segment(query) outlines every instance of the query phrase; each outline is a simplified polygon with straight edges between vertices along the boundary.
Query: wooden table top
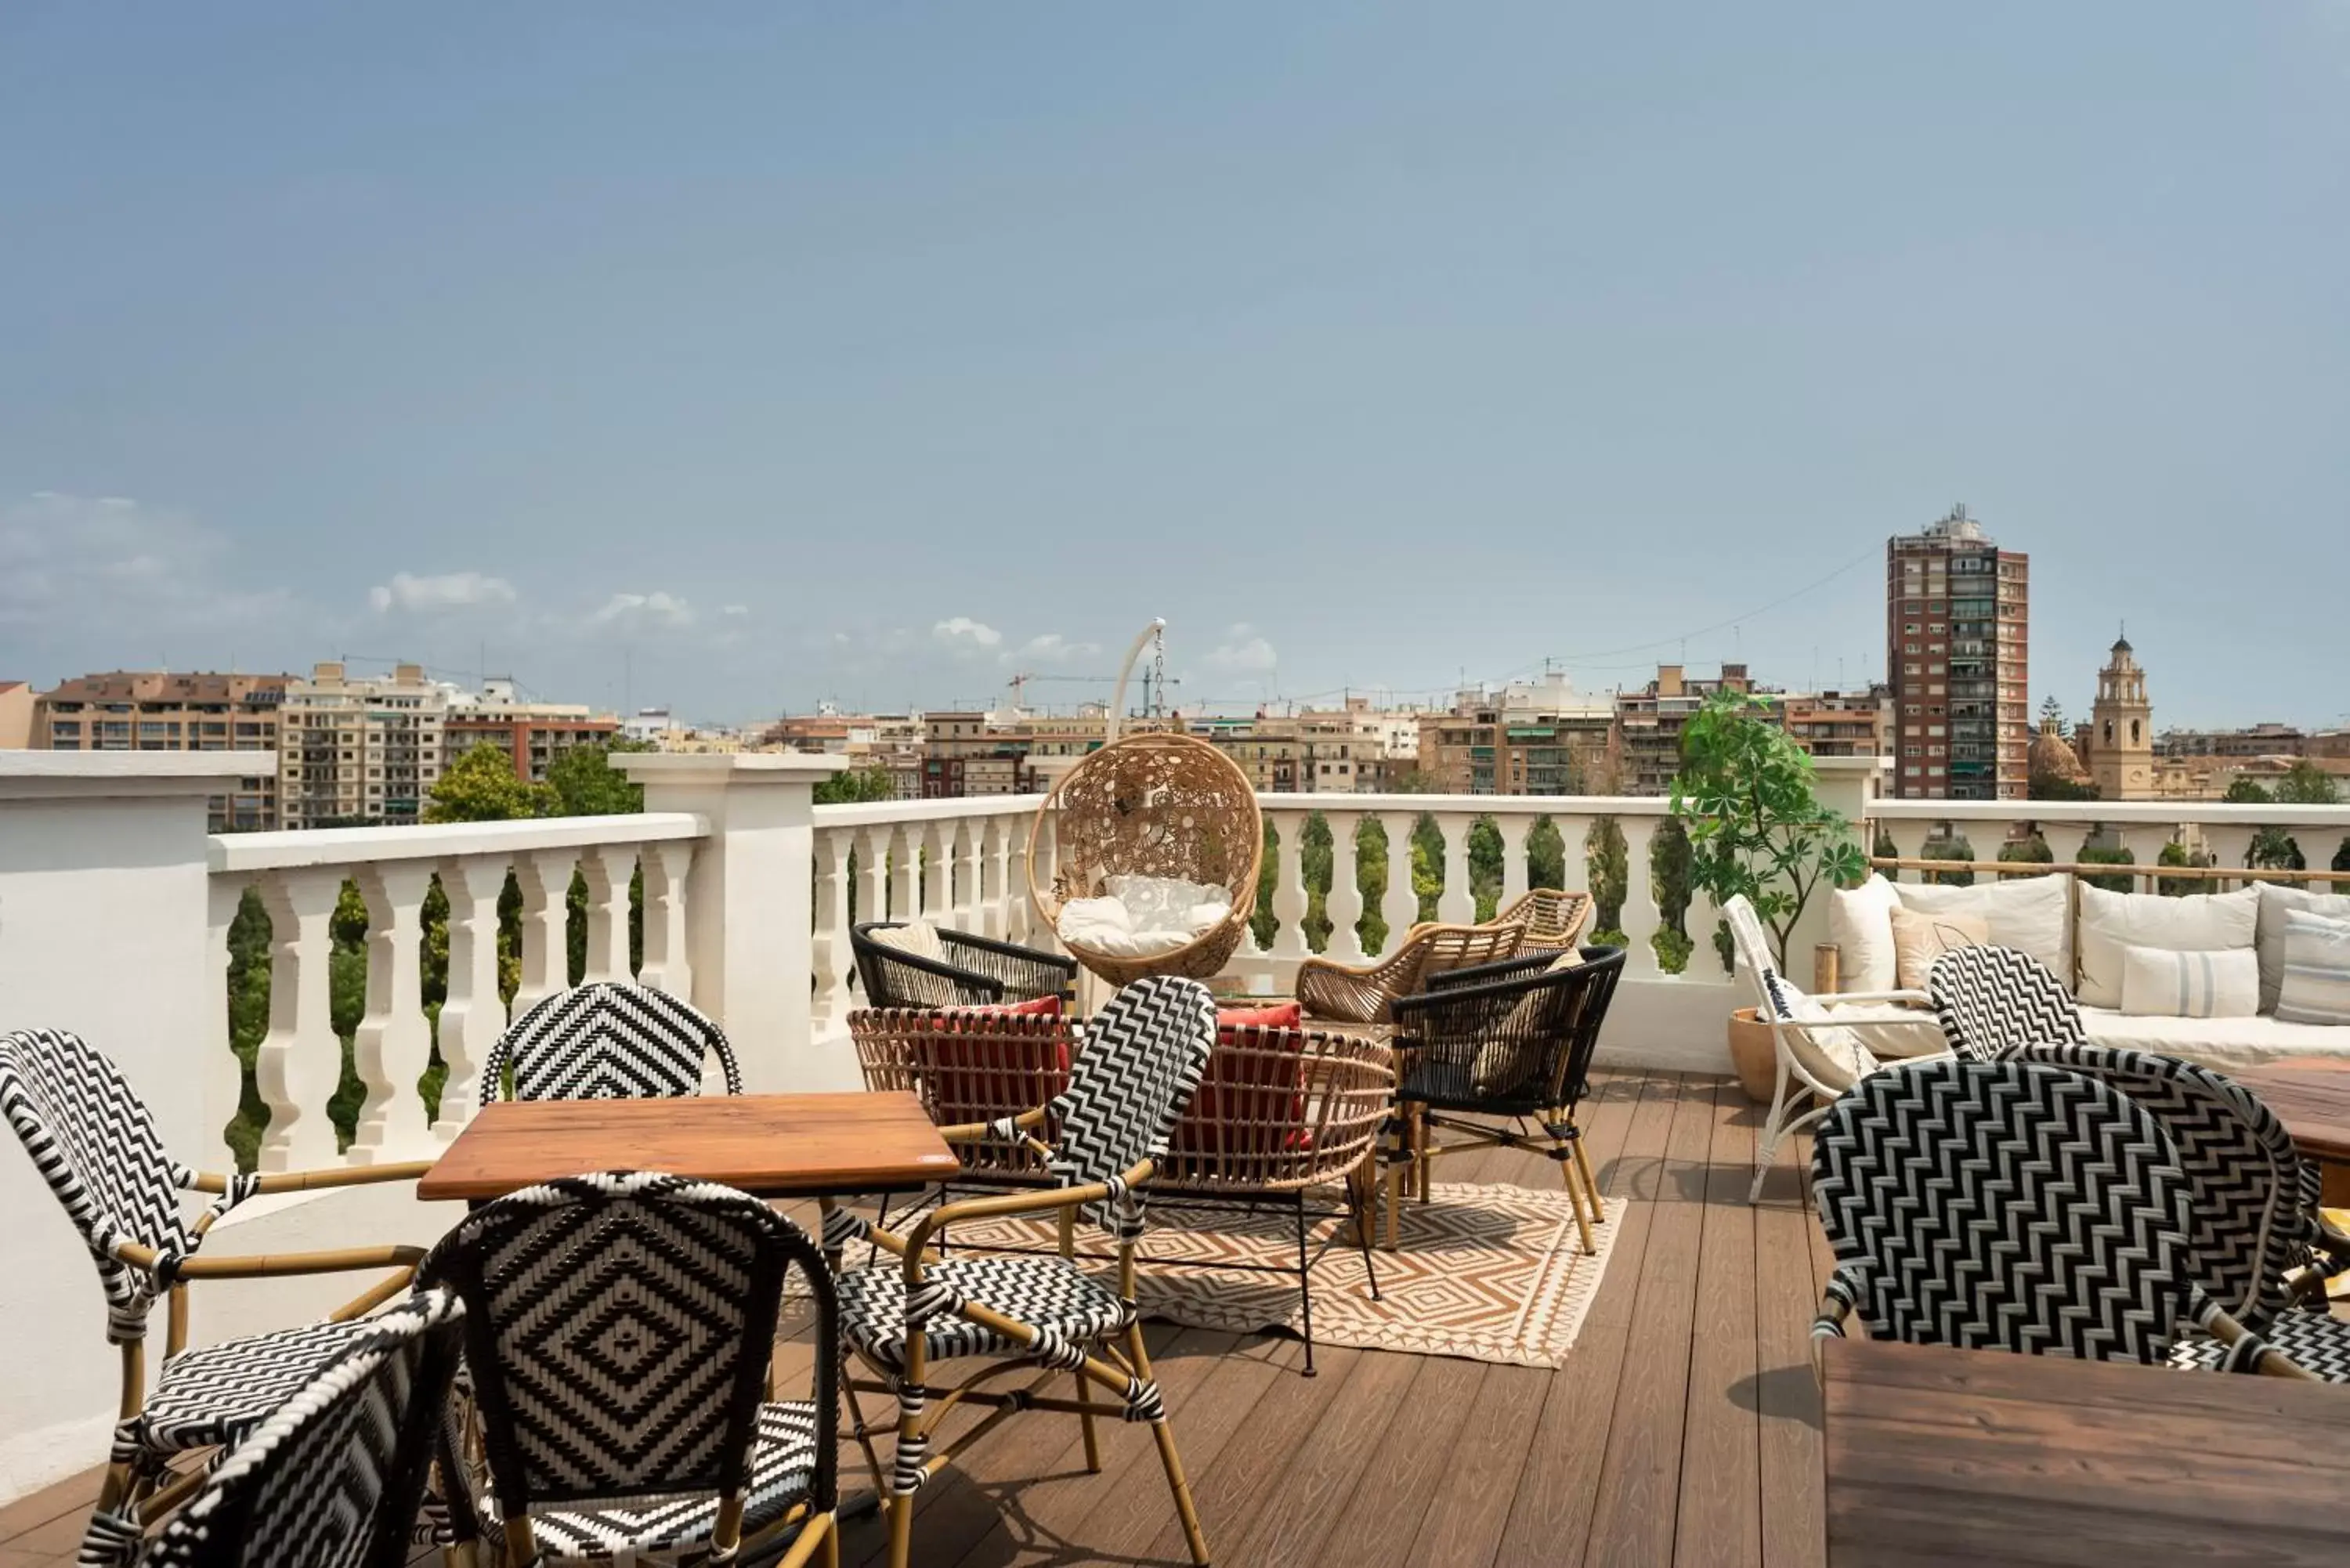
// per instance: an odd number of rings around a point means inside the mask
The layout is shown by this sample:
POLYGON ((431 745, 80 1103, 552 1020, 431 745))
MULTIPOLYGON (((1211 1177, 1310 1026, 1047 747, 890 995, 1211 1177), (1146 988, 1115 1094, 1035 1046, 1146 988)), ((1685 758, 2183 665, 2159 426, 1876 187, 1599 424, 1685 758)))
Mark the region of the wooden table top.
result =
POLYGON ((961 1164, 910 1092, 648 1098, 498 1103, 484 1107, 418 1184, 421 1199, 484 1200, 558 1177, 601 1170, 656 1170, 721 1182, 763 1197, 804 1197, 912 1189, 956 1175, 961 1164))
POLYGON ((2225 1075, 2251 1091, 2277 1113, 2303 1151, 2322 1160, 2350 1161, 2350 1063, 2289 1061, 2268 1066, 2230 1070, 2225 1075))
POLYGON ((2334 1564, 2350 1562, 2350 1516, 2336 1502, 2350 1463, 2350 1389, 2262 1376, 2181 1372, 2139 1366, 1854 1340, 1828 1343, 1825 1359, 1826 1519, 1829 1568, 1926 1568, 1944 1564, 2334 1564))

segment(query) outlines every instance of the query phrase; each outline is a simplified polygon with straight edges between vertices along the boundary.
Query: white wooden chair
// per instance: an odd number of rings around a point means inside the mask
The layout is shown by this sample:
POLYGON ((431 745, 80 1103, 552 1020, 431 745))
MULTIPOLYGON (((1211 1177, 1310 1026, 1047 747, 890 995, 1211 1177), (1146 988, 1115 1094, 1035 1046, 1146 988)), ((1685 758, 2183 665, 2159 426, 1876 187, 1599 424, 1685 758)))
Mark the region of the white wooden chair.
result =
POLYGON ((1783 1139, 1825 1116, 1828 1105, 1863 1077, 1907 1059, 1948 1054, 1936 1013, 1888 1005, 1905 1002, 1924 1007, 1931 1001, 1924 991, 1839 993, 1834 1012, 1781 976, 1759 917, 1744 896, 1733 896, 1721 910, 1732 933, 1741 966, 1751 975, 1756 996, 1756 1017, 1773 1027, 1777 1076, 1773 1101, 1759 1139, 1749 1202, 1755 1202, 1783 1139), (1856 1031, 1866 1028, 1887 1053, 1914 1033, 1918 1048, 1889 1064, 1880 1059, 1856 1031), (1821 1103, 1799 1113, 1797 1107, 1811 1096, 1821 1103))

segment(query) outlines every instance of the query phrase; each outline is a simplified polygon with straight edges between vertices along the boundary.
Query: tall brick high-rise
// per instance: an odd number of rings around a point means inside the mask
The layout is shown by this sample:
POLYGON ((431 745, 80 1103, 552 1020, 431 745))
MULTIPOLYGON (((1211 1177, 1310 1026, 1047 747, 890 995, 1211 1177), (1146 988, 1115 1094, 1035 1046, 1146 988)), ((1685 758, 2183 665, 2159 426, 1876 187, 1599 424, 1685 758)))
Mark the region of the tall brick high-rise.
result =
POLYGON ((1967 800, 2022 799, 2027 794, 2031 734, 2028 691, 2028 555, 1999 548, 1961 506, 1917 534, 1892 536, 1887 545, 1887 672, 1892 692, 1893 793, 1901 797, 1967 800))

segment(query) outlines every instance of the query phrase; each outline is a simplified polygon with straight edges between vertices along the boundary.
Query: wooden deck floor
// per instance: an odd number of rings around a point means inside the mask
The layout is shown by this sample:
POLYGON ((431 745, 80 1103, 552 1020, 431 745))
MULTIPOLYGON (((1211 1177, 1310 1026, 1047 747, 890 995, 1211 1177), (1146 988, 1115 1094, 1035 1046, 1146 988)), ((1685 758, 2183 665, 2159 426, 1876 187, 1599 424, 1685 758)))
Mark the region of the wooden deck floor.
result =
MULTIPOLYGON (((1166 1327, 1152 1331, 1158 1372, 1218 1563, 1471 1568, 1484 1563, 1605 1568, 1633 1564, 1817 1568, 1824 1559, 1818 1406, 1805 1345, 1827 1259, 1792 1159, 1783 1158, 1761 1207, 1743 1202, 1759 1117, 1732 1082, 1708 1075, 1605 1073, 1584 1117, 1605 1188, 1627 1201, 1607 1275, 1567 1366, 1551 1371, 1322 1347, 1317 1378, 1298 1376, 1295 1342, 1166 1327)), ((1104 1424, 1102 1474, 1087 1474, 1076 1422, 1041 1414, 1009 1420, 920 1494, 915 1561, 940 1568, 1189 1562, 1150 1441, 1141 1429, 1104 1424)), ((86 1479, 0 1510, 0 1568, 69 1562, 92 1483, 86 1479)), ((1445 1179, 1550 1184, 1547 1161, 1496 1149, 1448 1161, 1445 1179)), ((844 1561, 879 1561, 882 1533, 871 1521, 849 1527, 844 1561)))

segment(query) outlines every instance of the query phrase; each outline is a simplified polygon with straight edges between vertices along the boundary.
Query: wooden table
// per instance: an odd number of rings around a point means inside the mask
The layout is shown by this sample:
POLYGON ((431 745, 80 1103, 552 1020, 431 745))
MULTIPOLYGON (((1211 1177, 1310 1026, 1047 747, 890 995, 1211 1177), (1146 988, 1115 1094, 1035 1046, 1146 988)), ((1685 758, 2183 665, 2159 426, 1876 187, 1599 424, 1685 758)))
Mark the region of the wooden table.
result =
POLYGON ((418 1184, 419 1198, 481 1202, 555 1178, 601 1170, 655 1170, 724 1183, 758 1196, 803 1198, 913 1190, 956 1175, 961 1165, 911 1093, 899 1091, 646 1099, 500 1102, 484 1107, 418 1184))
POLYGON ((2141 1366, 1857 1341, 1830 1342, 1825 1353, 1827 1560, 1831 1568, 1929 1568, 1949 1563, 2063 1564, 2091 1568, 2150 1568, 2161 1564, 2340 1564, 2350 1561, 2350 1512, 2340 1506, 2345 1475, 2350 1475, 2350 1389, 2259 1376, 2179 1372, 2141 1366))
POLYGON ((2350 1207, 2350 1064, 2327 1061, 2288 1061, 2269 1066, 2231 1070, 2226 1075, 2265 1102, 2284 1123, 2302 1152, 2321 1163, 2324 1179, 2324 1202, 2332 1207, 2350 1207))

